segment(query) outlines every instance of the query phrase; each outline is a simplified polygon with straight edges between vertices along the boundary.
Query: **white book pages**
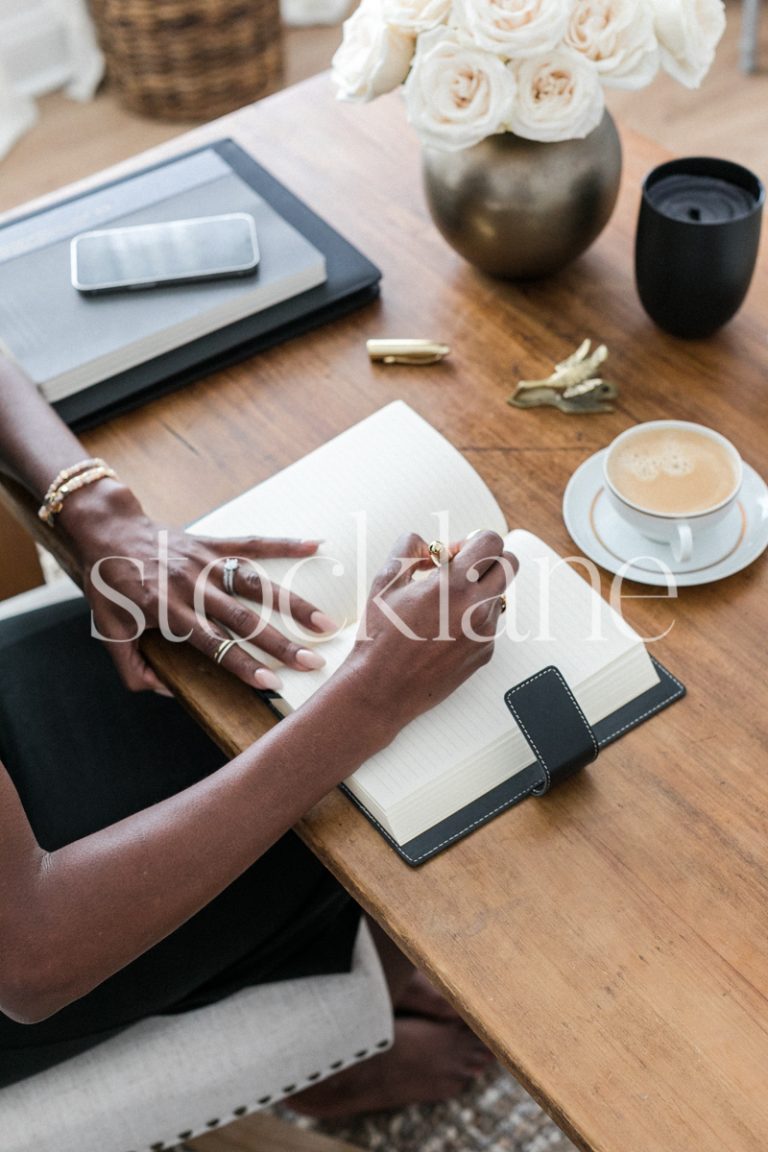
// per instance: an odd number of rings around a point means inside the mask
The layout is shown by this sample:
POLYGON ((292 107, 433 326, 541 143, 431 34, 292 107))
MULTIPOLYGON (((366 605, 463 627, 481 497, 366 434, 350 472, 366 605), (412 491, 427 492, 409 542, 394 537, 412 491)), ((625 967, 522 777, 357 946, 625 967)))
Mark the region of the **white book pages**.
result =
POLYGON ((586 581, 540 539, 525 531, 515 530, 506 537, 507 548, 518 556, 520 569, 507 594, 508 604, 492 660, 441 704, 410 723, 389 747, 367 762, 347 781, 349 787, 401 844, 406 842, 529 765, 534 757, 504 702, 505 691, 547 666, 556 665, 566 679, 590 723, 594 724, 658 682, 658 676, 641 640, 586 581))
MULTIPOLYGON (((508 606, 492 660, 444 702, 408 725, 389 747, 367 762, 347 781, 349 788, 400 844, 406 842, 532 763, 530 749, 503 701, 506 690, 550 664, 558 667, 593 725, 659 681, 642 642, 580 574, 533 534, 519 529, 506 535, 507 547, 519 557, 520 569, 507 594, 508 606)), ((318 644, 328 663, 320 672, 301 672, 280 668, 287 708, 297 708, 328 679, 350 651, 370 583, 398 535, 410 529, 429 539, 456 540, 483 526, 507 534, 503 515, 484 482, 462 455, 405 404, 399 402, 389 405, 268 480, 196 523, 194 531, 216 536, 269 535, 325 539, 319 555, 304 562, 270 561, 263 565, 271 579, 288 585, 346 627, 335 637, 318 644)), ((301 642, 318 643, 304 633, 301 642)))
MULTIPOLYGON (((305 597, 342 625, 358 620, 373 579, 399 536, 413 530, 425 539, 458 540, 477 528, 490 528, 503 534, 508 530, 501 510, 480 476, 445 438, 403 402, 390 404, 269 479, 194 524, 194 532, 218 536, 287 536, 324 540, 317 556, 300 562, 280 559, 263 563, 269 577, 305 597)), ((296 677, 305 685, 310 674, 291 674, 286 669, 286 696, 293 704, 292 686, 296 677)))

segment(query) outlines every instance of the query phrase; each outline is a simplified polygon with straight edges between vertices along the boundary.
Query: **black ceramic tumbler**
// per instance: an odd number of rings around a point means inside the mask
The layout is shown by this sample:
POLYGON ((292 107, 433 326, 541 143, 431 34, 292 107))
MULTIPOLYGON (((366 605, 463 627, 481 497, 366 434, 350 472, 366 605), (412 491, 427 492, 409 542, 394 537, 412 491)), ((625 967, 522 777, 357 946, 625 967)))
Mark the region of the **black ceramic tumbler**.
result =
POLYGON ((635 268, 638 294, 646 311, 659 327, 676 336, 694 338, 709 336, 733 317, 743 301, 750 284, 757 257, 765 190, 759 178, 742 165, 716 158, 694 157, 670 161, 652 170, 644 182, 636 239, 635 268))

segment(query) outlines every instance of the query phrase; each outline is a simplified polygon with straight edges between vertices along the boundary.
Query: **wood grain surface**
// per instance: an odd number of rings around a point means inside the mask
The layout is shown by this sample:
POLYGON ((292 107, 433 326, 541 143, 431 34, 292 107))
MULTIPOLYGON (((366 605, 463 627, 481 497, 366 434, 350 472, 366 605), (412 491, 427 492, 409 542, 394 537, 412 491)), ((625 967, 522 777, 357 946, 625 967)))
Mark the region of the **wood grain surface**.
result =
MULTIPOLYGON (((340 793, 329 796, 303 820, 299 832, 368 910, 433 978, 503 1061, 580 1147, 603 1152, 764 1152, 768 1130, 768 964, 765 944, 768 921, 768 711, 765 706, 766 558, 722 583, 682 590, 675 600, 638 585, 627 585, 626 616, 644 635, 669 634, 651 649, 688 686, 688 698, 605 751, 592 769, 546 798, 516 807, 416 871, 406 867, 340 793)), ((588 254, 550 281, 517 286, 488 280, 456 257, 431 226, 422 196, 416 141, 396 95, 363 107, 336 104, 321 76, 162 148, 163 154, 228 132, 381 266, 384 274, 382 300, 335 324, 209 378, 87 434, 87 446, 113 463, 154 515, 178 522, 193 520, 397 397, 404 399, 454 442, 492 487, 511 524, 530 528, 566 555, 575 551, 561 516, 562 493, 575 467, 634 422, 667 417, 701 421, 727 434, 754 468, 766 472, 768 281, 765 244, 747 304, 731 324, 707 342, 680 342, 657 331, 639 306, 632 278, 632 250, 641 179, 666 153, 645 139, 625 134, 625 175, 614 220, 588 254), (608 343, 610 374, 622 387, 615 414, 570 418, 552 410, 516 411, 504 402, 517 378, 544 374, 586 336, 608 343), (363 342, 370 336, 425 336, 451 344, 452 357, 432 369, 370 365, 363 342)), ((235 752, 262 733, 271 721, 247 689, 190 652, 152 643, 152 657, 222 746, 235 752)))
POLYGON ((203 1136, 187 1141, 183 1146, 185 1152, 362 1152, 358 1148, 315 1131, 301 1129, 297 1125, 283 1121, 268 1113, 259 1113, 234 1122, 203 1136))

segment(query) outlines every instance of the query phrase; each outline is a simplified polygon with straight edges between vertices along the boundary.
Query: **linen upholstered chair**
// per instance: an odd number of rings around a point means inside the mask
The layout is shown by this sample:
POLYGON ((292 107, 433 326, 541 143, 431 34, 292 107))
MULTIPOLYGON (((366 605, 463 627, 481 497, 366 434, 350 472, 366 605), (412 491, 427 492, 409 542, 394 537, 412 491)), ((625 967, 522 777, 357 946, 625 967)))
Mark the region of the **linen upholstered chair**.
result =
MULTIPOLYGON (((0 1091, 0 1147, 3 1152, 161 1152, 264 1108, 390 1046, 392 1039, 392 1015, 386 983, 371 935, 364 921, 357 936, 351 973, 283 981, 245 989, 221 1001, 187 1013, 146 1019, 102 1044, 46 1071, 0 1091)), ((0 618, 77 592, 63 583, 0 602, 0 618)), ((239 1141, 228 1146, 261 1152, 258 1145, 239 1141)), ((289 1137, 279 1144, 286 1149, 293 1147, 289 1137)))

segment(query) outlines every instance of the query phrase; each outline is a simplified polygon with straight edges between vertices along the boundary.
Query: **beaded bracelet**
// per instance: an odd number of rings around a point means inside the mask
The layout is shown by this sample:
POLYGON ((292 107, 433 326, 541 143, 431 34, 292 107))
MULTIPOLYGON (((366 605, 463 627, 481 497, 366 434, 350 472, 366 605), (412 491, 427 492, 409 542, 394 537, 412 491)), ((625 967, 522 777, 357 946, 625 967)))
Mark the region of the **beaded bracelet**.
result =
POLYGON ((43 499, 44 504, 48 503, 53 497, 60 486, 76 475, 90 469, 98 467, 107 467, 106 462, 101 458, 88 458, 79 462, 60 471, 50 485, 43 499))
POLYGON ((64 500, 67 496, 81 488, 104 478, 117 478, 116 472, 102 460, 95 457, 61 471, 49 488, 42 504, 38 511, 39 518, 53 528, 55 516, 62 510, 64 500))

